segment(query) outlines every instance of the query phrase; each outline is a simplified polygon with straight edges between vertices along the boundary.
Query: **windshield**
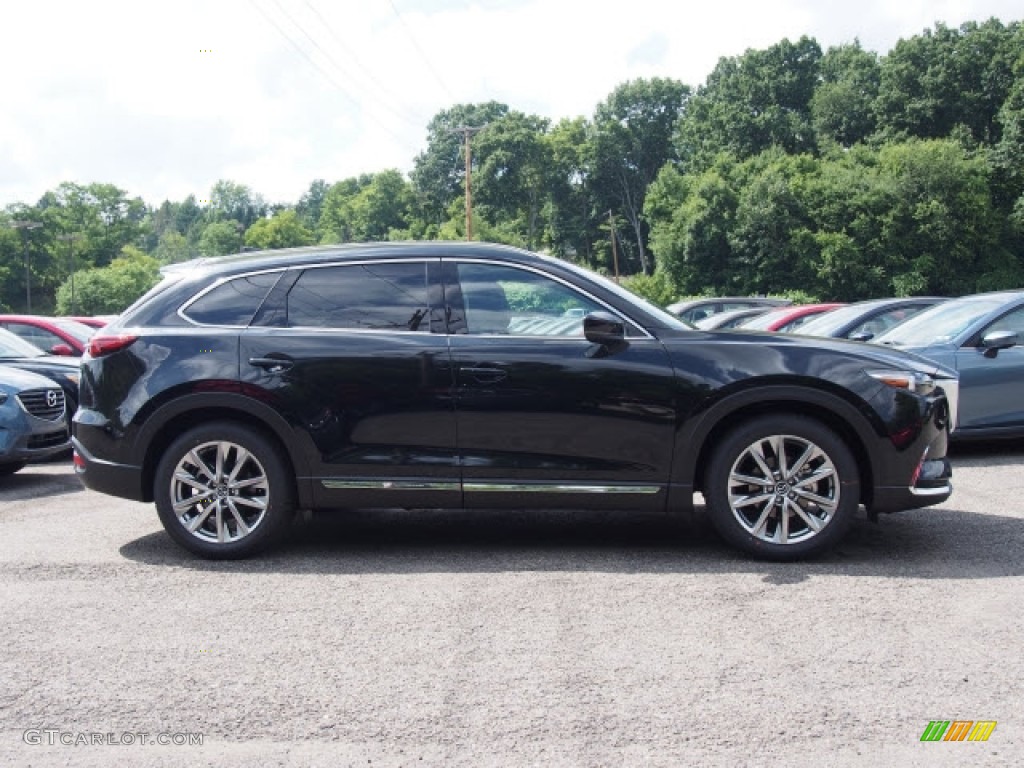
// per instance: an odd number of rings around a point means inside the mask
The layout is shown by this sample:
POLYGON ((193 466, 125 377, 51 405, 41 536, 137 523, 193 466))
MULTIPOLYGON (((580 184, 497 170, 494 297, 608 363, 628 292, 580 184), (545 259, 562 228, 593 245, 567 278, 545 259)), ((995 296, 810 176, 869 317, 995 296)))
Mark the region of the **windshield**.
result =
POLYGON ((1006 303, 1006 296, 981 299, 956 300, 940 304, 925 310, 876 338, 874 342, 902 346, 915 347, 946 343, 952 341, 980 319, 1006 303))
POLYGON ((17 358, 36 357, 43 356, 45 353, 35 346, 12 333, 0 328, 0 358, 17 358))
POLYGON ((762 330, 767 330, 784 315, 792 311, 789 307, 779 311, 770 311, 758 316, 754 317, 747 321, 742 323, 738 327, 745 329, 762 330))
POLYGON ((800 328, 800 333, 804 335, 821 336, 830 336, 841 328, 847 323, 856 319, 861 315, 869 312, 877 305, 873 304, 868 305, 860 304, 838 308, 813 318, 800 328))
POLYGON ((76 321, 58 319, 50 321, 52 324, 84 345, 90 338, 94 334, 96 329, 76 321))
POLYGON ((597 273, 563 260, 558 260, 560 264, 572 270, 590 281, 600 283, 603 287, 631 303, 641 305, 648 312, 656 317, 662 323, 662 327, 678 330, 693 330, 694 327, 651 302, 597 273))

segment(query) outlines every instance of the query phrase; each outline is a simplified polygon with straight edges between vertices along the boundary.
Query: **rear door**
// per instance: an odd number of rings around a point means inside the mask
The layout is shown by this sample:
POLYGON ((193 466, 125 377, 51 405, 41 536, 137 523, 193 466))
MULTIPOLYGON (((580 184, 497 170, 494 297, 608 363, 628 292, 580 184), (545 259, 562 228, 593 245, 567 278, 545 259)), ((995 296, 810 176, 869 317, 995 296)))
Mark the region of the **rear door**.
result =
POLYGON ((448 348, 440 302, 437 259, 392 259, 309 267, 291 272, 277 284, 249 329, 240 338, 240 377, 254 395, 270 398, 280 412, 285 413, 308 454, 315 503, 319 506, 459 506, 461 502, 448 348))
POLYGON ((455 376, 456 419, 465 504, 472 507, 513 507, 517 506, 664 509, 671 464, 676 413, 673 372, 666 352, 659 341, 634 325, 627 343, 613 351, 588 342, 583 336, 583 318, 588 312, 611 309, 577 288, 544 272, 518 265, 455 259, 445 262, 445 298, 449 314, 452 363, 455 376))

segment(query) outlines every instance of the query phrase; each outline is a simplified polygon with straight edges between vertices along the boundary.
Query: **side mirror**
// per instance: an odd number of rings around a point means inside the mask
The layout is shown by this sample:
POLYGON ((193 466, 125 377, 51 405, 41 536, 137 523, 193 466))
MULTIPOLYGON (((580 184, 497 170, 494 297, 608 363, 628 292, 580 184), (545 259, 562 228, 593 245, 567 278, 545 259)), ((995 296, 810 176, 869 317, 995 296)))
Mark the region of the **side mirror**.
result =
POLYGON ((999 350, 1010 348, 1018 344, 1018 334, 1012 331, 995 331, 984 336, 981 341, 981 346, 985 351, 986 357, 995 357, 999 350))
POLYGON ((61 356, 74 356, 74 351, 68 344, 60 343, 51 347, 50 354, 61 356))
POLYGON ((863 331, 856 333, 852 334, 848 337, 850 340, 864 342, 868 341, 873 338, 874 338, 875 334, 867 331, 863 331))
POLYGON ((583 319, 584 336, 587 340, 593 343, 605 346, 611 346, 622 344, 625 339, 625 328, 624 321, 619 317, 608 312, 597 311, 587 314, 583 319))

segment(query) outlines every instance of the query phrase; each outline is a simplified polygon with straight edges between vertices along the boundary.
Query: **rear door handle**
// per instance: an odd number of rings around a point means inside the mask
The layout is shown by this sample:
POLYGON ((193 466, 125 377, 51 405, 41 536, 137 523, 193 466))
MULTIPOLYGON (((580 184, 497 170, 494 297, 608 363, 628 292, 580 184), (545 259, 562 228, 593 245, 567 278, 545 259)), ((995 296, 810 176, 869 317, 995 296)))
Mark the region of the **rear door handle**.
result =
POLYGON ((504 369, 492 367, 459 367, 460 374, 466 375, 481 383, 495 383, 503 380, 507 378, 508 372, 504 369))
POLYGON ((264 369, 270 373, 281 373, 293 367, 294 363, 289 358, 276 357, 253 357, 248 360, 250 365, 264 369))

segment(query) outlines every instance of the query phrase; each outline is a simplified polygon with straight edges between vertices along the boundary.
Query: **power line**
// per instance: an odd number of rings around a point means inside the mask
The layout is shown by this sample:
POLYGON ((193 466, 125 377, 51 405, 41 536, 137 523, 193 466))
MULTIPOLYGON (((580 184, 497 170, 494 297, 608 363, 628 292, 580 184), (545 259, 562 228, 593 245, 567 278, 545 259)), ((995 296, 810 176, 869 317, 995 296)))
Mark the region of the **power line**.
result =
POLYGON ((329 51, 325 50, 318 42, 288 11, 279 0, 273 0, 279 11, 312 45, 329 63, 345 77, 349 79, 367 96, 378 103, 397 118, 416 128, 422 128, 420 124, 409 119, 409 116, 399 111, 386 101, 382 99, 373 91, 360 86, 357 79, 353 77, 351 72, 336 61, 329 51))
MULTIPOLYGON (((293 48, 331 84, 335 87, 348 102, 357 110, 361 109, 360 105, 334 77, 322 67, 283 29, 254 0, 250 0, 250 4, 262 15, 293 48)), ((366 111, 367 116, 379 125, 393 138, 407 147, 411 148, 404 138, 395 133, 387 123, 375 117, 372 112, 366 111)))
MULTIPOLYGON (((400 104, 402 100, 385 86, 376 78, 371 69, 363 65, 357 54, 353 52, 320 12, 309 0, 304 0, 305 5, 313 12, 334 40, 349 56, 355 65, 365 77, 394 103, 400 104)), ((422 122, 422 115, 410 113, 415 119, 422 122)), ((422 123, 417 123, 418 127, 422 127, 422 123)))
POLYGON ((405 21, 392 0, 388 0, 390 6, 394 14, 403 26, 413 46, 437 82, 452 102, 457 100, 445 84, 418 43, 411 29, 405 21))

